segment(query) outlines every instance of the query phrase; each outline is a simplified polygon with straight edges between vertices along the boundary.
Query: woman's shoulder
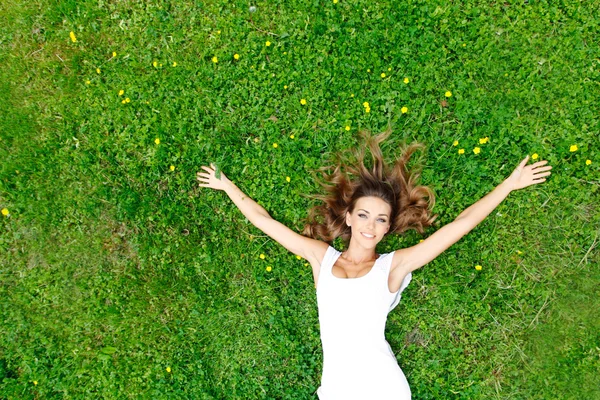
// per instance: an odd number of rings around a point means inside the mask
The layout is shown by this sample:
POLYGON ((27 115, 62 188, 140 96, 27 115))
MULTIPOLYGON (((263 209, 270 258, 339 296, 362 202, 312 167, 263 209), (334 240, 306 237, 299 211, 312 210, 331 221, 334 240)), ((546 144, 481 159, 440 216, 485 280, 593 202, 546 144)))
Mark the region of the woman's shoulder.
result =
POLYGON ((308 261, 312 263, 311 264, 315 262, 320 265, 329 250, 332 249, 335 251, 335 249, 325 242, 316 240, 312 243, 312 247, 310 252, 314 258, 308 261))

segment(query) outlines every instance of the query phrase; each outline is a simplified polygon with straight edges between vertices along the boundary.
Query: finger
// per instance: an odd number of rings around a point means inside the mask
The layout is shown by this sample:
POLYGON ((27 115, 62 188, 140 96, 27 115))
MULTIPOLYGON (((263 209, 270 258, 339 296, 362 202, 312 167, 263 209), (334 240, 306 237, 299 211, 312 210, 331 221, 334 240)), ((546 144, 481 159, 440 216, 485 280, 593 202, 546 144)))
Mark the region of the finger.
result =
POLYGON ((546 179, 545 178, 542 178, 538 179, 532 180, 532 183, 535 184, 541 183, 546 181, 546 179))
POLYGON ((197 176, 198 179, 202 178, 207 179, 209 179, 211 175, 212 174, 204 173, 198 173, 197 176))
POLYGON ((523 159, 519 165, 519 168, 522 169, 527 163, 529 159, 529 155, 528 155, 524 158, 526 159, 523 159))
POLYGON ((552 169, 552 166, 548 166, 544 167, 539 167, 535 168, 535 172, 540 172, 547 171, 552 169))
POLYGON ((551 171, 547 170, 534 170, 536 171, 532 171, 533 176, 543 176, 550 175, 551 173, 551 171))
POLYGON ((211 168, 206 166, 202 166, 201 168, 207 171, 212 171, 212 170, 211 168))
POLYGON ((544 165, 548 163, 548 161, 547 160, 543 160, 538 162, 537 162, 531 165, 531 167, 536 168, 544 165))
POLYGON ((536 178, 538 178, 551 175, 551 172, 547 172, 545 173, 535 173, 534 176, 536 178))

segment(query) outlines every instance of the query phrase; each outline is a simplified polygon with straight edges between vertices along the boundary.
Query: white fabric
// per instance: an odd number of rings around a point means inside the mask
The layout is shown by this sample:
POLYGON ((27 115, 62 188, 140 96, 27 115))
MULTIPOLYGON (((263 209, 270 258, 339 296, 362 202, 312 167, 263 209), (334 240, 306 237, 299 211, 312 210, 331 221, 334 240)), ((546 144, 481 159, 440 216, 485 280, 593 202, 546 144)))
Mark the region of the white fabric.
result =
POLYGON ((388 279, 393 253, 387 253, 380 256, 368 274, 358 278, 339 278, 333 275, 332 267, 342 253, 330 246, 321 264, 318 280, 317 295, 321 339, 323 350, 323 369, 320 387, 317 392, 320 400, 410 400, 411 392, 406 377, 400 368, 384 334, 387 315, 399 302, 402 292, 413 278, 410 272, 404 279, 397 293, 389 293, 388 279))

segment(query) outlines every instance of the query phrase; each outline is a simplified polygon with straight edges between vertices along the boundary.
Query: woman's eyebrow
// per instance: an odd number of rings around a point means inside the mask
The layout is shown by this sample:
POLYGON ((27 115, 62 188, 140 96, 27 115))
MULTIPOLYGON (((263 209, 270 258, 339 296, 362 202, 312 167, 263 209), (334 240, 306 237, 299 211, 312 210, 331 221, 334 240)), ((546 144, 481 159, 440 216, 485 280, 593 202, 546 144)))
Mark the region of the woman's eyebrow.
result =
MULTIPOLYGON (((370 214, 369 211, 362 209, 360 209, 358 210, 363 211, 367 213, 368 214, 370 214)), ((385 214, 379 214, 379 216, 386 216, 386 217, 389 215, 385 214)))

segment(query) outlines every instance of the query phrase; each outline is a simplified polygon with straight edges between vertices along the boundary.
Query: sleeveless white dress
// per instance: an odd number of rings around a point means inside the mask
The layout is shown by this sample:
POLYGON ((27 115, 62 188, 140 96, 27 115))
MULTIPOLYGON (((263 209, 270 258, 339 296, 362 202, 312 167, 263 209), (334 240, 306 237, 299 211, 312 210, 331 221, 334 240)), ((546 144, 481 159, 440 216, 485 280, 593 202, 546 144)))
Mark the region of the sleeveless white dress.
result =
POLYGON ((321 385, 316 392, 320 400, 410 400, 411 392, 407 380, 385 338, 384 331, 388 313, 399 303, 402 292, 413 278, 411 272, 405 277, 398 292, 389 293, 388 279, 392 260, 393 252, 380 255, 369 273, 359 278, 339 278, 333 275, 332 267, 342 253, 330 246, 327 251, 321 265, 318 279, 317 296, 321 340, 323 349, 323 367, 321 385))

